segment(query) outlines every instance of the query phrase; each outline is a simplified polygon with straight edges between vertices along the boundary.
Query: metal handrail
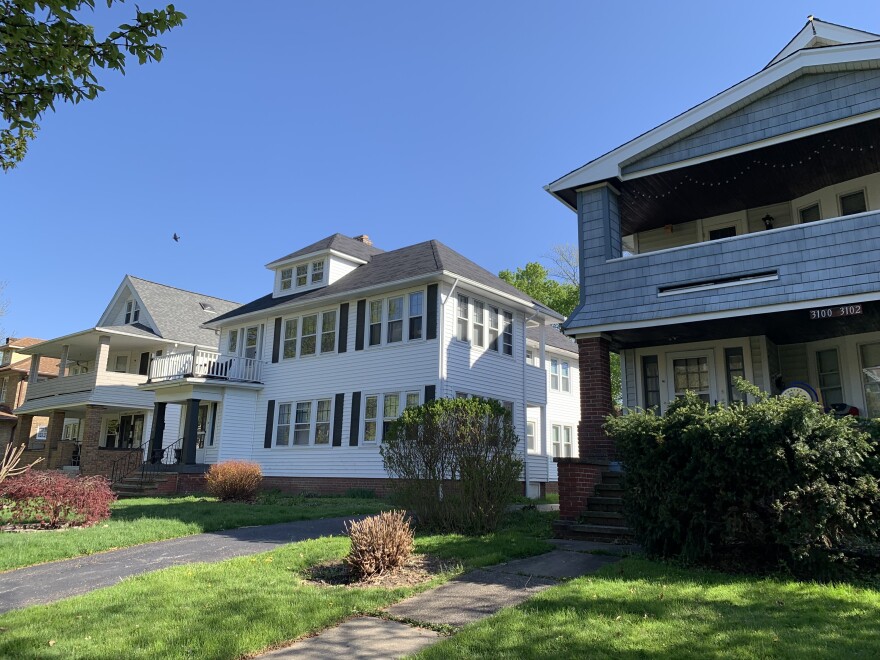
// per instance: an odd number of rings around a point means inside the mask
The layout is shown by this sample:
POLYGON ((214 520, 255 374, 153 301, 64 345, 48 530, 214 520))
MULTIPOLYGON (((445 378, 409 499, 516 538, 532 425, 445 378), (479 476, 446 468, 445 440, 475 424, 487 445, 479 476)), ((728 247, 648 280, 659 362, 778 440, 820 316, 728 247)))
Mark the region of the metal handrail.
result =
POLYGON ((110 482, 112 486, 123 480, 137 470, 143 462, 143 451, 141 449, 137 451, 128 451, 122 456, 112 463, 110 473, 110 482))
POLYGON ((169 466, 181 464, 183 460, 182 451, 184 438, 179 438, 177 441, 161 449, 154 450, 147 460, 143 460, 144 455, 143 450, 129 452, 115 461, 111 467, 110 483, 114 485, 130 477, 140 469, 140 481, 145 481, 147 472, 159 472, 169 469, 169 466))

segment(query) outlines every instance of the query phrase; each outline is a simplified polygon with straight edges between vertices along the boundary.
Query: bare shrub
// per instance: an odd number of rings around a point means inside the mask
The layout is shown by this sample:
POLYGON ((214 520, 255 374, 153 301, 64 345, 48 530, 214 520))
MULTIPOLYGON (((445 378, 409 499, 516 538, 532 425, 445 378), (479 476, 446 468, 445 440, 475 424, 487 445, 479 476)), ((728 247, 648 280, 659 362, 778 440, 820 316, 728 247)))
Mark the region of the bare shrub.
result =
POLYGON ((414 535, 410 520, 403 511, 388 511, 346 525, 346 532, 351 541, 350 551, 345 561, 352 572, 362 578, 368 578, 402 566, 412 553, 414 535))
POLYGON ((255 499, 262 483, 262 473, 259 465, 255 463, 246 461, 228 461, 210 466, 206 476, 206 487, 209 494, 223 501, 250 501, 255 499))

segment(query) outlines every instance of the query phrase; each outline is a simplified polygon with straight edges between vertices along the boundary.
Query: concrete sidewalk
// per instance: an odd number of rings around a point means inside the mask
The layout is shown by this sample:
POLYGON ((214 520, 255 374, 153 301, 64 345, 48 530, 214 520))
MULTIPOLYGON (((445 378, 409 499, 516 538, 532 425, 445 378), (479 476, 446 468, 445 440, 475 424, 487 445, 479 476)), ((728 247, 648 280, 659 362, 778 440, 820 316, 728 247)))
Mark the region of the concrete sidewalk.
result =
POLYGON ((424 626, 451 626, 457 628, 494 614, 503 608, 516 605, 565 579, 589 574, 608 564, 619 560, 620 556, 587 554, 593 551, 628 553, 634 548, 575 541, 556 542, 557 549, 545 554, 470 572, 445 584, 391 606, 386 611, 389 618, 357 617, 290 646, 259 656, 263 660, 277 660, 293 658, 300 660, 320 660, 333 656, 362 660, 377 660, 381 658, 397 658, 416 653, 438 641, 440 634, 424 626))
POLYGON ((37 604, 44 604, 112 585, 127 577, 178 565, 200 562, 217 562, 236 557, 268 551, 280 545, 343 533, 343 522, 359 519, 364 516, 353 516, 265 525, 201 534, 162 541, 14 570, 0 574, 0 613, 37 604))

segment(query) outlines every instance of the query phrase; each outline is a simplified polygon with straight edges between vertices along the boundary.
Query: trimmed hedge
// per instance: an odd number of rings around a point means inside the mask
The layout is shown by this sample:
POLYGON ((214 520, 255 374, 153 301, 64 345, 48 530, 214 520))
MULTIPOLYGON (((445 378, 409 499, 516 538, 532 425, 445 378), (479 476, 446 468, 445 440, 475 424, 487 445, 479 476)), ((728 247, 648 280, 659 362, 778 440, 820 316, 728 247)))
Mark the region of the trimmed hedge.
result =
POLYGON ((663 417, 646 410, 607 420, 606 430, 615 441, 625 466, 624 499, 627 518, 639 542, 650 554, 714 564, 735 557, 748 564, 778 565, 781 561, 793 570, 824 564, 835 549, 854 541, 878 538, 878 496, 877 443, 851 418, 840 418, 824 413, 818 405, 804 399, 769 397, 746 383, 738 385, 759 398, 752 405, 710 406, 691 393, 672 403, 663 417))

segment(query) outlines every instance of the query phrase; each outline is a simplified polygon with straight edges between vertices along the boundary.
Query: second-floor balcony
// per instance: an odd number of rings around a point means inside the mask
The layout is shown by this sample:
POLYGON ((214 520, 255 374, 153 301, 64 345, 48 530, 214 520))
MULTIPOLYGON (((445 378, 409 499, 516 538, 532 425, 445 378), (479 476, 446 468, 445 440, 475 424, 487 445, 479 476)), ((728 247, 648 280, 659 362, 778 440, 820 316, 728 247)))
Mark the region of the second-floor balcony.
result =
POLYGON ((165 355, 152 359, 149 370, 149 382, 162 382, 190 378, 200 378, 214 380, 251 383, 262 383, 262 361, 251 358, 223 355, 215 351, 195 350, 190 352, 165 355))
POLYGON ((608 260, 590 264, 585 273, 586 303, 573 316, 567 326, 604 331, 646 326, 695 315, 735 316, 777 309, 810 307, 810 302, 828 300, 872 300, 880 295, 880 211, 868 212, 608 260))

